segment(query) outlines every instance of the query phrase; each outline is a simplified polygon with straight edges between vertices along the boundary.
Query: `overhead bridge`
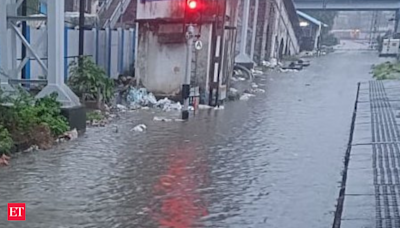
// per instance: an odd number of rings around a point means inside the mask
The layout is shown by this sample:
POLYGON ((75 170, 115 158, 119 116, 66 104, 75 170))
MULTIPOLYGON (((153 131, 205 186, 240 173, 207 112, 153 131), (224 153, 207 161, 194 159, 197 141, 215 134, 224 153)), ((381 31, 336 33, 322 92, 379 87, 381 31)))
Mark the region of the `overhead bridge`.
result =
POLYGON ((392 11, 400 9, 400 0, 294 0, 295 5, 297 10, 326 10, 347 11, 392 11))

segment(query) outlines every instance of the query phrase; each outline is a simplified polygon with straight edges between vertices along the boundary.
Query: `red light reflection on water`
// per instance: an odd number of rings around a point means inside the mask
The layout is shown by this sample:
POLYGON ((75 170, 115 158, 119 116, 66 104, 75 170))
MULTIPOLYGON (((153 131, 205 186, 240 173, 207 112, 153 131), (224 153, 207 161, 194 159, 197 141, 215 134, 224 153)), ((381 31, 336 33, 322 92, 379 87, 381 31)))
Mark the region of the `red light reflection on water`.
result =
POLYGON ((160 227, 183 228, 189 228, 194 226, 201 217, 208 215, 207 207, 198 190, 207 182, 206 173, 206 162, 202 161, 196 160, 197 156, 196 152, 193 146, 185 145, 185 147, 180 149, 175 149, 170 154, 168 160, 168 167, 165 174, 160 177, 153 189, 156 200, 155 207, 153 204, 152 217, 158 223, 160 227))

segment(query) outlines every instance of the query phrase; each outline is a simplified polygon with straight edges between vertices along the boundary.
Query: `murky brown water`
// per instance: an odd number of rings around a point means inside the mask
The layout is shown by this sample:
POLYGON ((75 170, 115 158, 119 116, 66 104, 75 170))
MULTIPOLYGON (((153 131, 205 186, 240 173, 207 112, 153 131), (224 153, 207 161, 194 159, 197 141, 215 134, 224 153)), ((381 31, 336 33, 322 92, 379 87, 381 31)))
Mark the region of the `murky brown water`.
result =
POLYGON ((277 74, 259 77, 258 82, 268 91, 248 101, 229 103, 224 110, 203 111, 188 123, 167 123, 151 121, 154 115, 150 111, 134 114, 128 119, 117 123, 119 130, 116 134, 113 126, 88 130, 85 137, 52 150, 27 154, 19 154, 11 162, 11 166, 0 169, 0 227, 27 227, 34 228, 53 227, 171 227, 178 228, 201 227, 253 227, 268 228, 331 227, 341 173, 356 90, 356 82, 370 79, 369 67, 377 58, 375 53, 345 52, 314 59, 311 67, 299 73, 277 74), (26 203, 26 222, 8 222, 6 215, 8 201, 26 203), (131 132, 130 129, 140 123, 144 123, 149 127, 146 133, 131 132))

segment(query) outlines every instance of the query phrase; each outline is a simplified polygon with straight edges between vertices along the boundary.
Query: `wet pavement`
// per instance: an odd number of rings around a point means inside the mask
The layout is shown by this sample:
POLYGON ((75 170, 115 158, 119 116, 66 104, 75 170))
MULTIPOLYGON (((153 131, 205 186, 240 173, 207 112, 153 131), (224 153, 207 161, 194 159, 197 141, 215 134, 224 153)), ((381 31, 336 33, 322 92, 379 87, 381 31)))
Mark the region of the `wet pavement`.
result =
POLYGON ((360 84, 360 90, 357 108, 355 126, 349 165, 348 170, 348 178, 346 184, 346 192, 344 200, 344 206, 342 218, 342 228, 362 227, 365 228, 373 227, 380 228, 395 228, 400 227, 400 154, 400 134, 399 130, 400 110, 400 82, 396 81, 372 81, 360 84))
POLYGON ((11 160, 11 166, 0 169, 0 227, 28 227, 32 228, 53 227, 171 227, 178 228, 201 227, 256 227, 265 228, 332 227, 336 201, 339 194, 339 187, 358 81, 370 80, 370 66, 378 60, 377 54, 369 52, 337 52, 314 60, 310 67, 298 73, 274 73, 256 78, 259 84, 267 92, 249 100, 228 103, 223 110, 203 110, 187 123, 168 123, 152 121, 154 114, 150 111, 133 112, 128 119, 118 121, 118 133, 113 125, 103 128, 89 129, 86 136, 51 150, 32 153, 21 153, 11 160), (8 222, 6 216, 8 202, 26 202, 26 222, 8 222), (131 132, 132 127, 145 122, 148 128, 146 133, 131 132))

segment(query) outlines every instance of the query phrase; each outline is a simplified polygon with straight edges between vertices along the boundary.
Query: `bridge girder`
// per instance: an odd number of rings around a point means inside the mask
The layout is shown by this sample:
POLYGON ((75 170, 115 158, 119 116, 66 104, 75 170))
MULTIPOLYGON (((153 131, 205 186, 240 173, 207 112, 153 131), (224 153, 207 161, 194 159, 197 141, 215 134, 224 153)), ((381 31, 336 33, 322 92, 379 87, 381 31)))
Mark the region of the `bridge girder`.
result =
POLYGON ((382 1, 378 0, 360 1, 348 0, 331 1, 321 0, 294 0, 295 5, 297 10, 326 10, 349 11, 394 11, 400 9, 400 1, 390 0, 386 0, 382 1))

